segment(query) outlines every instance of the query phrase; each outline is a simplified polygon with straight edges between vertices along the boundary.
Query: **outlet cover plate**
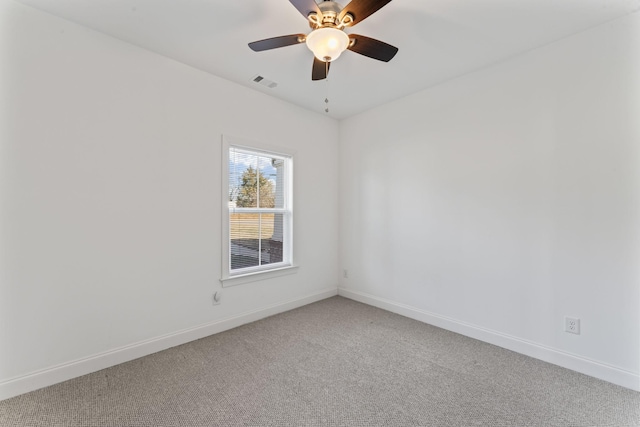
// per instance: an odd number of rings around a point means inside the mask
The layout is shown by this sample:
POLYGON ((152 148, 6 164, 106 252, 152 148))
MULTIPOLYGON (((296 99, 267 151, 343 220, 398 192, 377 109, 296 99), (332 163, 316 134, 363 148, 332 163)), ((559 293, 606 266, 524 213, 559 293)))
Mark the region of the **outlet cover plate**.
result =
POLYGON ((578 334, 579 336, 580 332, 580 319, 578 318, 569 317, 565 317, 565 331, 569 333, 578 334))

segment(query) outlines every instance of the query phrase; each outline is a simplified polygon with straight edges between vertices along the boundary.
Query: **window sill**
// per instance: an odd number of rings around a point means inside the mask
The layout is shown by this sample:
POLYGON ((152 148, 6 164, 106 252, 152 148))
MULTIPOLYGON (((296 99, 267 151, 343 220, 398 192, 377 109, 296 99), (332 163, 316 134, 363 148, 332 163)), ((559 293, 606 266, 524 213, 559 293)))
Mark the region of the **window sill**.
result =
POLYGON ((296 265, 289 266, 263 271, 254 272, 245 274, 221 278, 220 281, 223 287, 229 287, 252 282, 288 275, 296 273, 299 268, 300 267, 296 265))

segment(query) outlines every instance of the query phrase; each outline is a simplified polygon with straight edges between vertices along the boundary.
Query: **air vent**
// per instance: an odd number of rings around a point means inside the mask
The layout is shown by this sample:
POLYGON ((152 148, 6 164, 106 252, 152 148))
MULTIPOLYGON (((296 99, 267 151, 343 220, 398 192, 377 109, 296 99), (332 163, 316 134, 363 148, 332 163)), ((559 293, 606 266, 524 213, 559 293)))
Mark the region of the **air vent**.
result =
POLYGON ((277 83, 266 78, 260 75, 255 75, 252 80, 254 81, 254 82, 267 87, 271 89, 277 87, 277 83))

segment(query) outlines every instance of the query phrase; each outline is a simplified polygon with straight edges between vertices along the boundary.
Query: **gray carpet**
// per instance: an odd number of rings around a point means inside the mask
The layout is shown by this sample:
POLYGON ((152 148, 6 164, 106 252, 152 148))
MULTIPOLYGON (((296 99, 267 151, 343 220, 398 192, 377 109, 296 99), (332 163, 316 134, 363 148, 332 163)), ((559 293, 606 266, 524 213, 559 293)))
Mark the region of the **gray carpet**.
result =
POLYGON ((0 402, 0 426, 479 426, 640 426, 640 394, 620 387, 344 298, 334 297, 323 301, 66 382, 0 402))

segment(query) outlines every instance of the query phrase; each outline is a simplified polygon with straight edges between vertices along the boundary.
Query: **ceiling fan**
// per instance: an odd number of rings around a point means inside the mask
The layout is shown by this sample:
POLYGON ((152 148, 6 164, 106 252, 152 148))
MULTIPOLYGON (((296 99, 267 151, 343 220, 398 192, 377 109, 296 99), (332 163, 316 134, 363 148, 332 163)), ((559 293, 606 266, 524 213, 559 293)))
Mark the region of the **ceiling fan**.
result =
POLYGON ((328 75, 330 63, 338 58, 343 51, 347 49, 365 56, 385 62, 390 61, 398 51, 398 48, 378 40, 355 34, 348 34, 344 31, 346 27, 351 27, 362 21, 386 5, 392 0, 353 0, 344 8, 334 1, 325 0, 318 4, 313 0, 289 0, 298 11, 307 19, 312 30, 309 34, 293 34, 256 41, 248 44, 253 51, 263 51, 298 44, 305 43, 314 54, 312 70, 312 80, 324 80, 328 75))

